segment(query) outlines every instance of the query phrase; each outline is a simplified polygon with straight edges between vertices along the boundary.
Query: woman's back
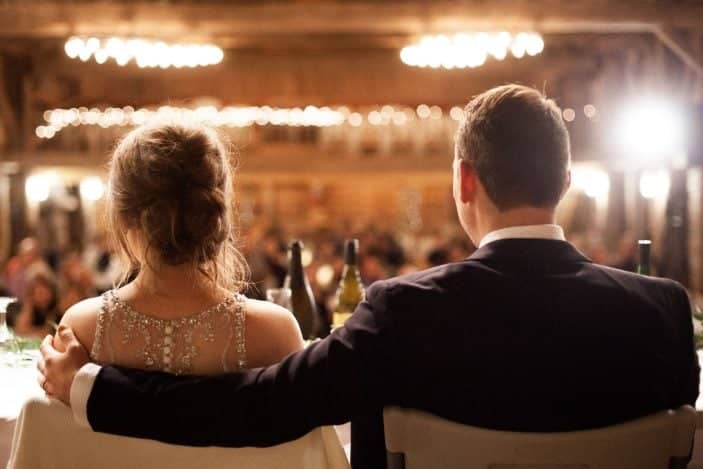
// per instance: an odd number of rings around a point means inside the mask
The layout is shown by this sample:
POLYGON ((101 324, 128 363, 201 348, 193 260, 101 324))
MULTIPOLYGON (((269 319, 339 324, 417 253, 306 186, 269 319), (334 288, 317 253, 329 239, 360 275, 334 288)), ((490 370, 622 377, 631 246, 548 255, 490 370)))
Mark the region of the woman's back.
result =
POLYGON ((178 303, 188 305, 190 295, 176 293, 165 300, 154 295, 142 295, 129 285, 121 289, 106 292, 103 296, 86 300, 70 308, 61 323, 72 328, 80 342, 90 351, 91 359, 96 363, 180 374, 206 375, 234 371, 251 366, 263 366, 275 363, 287 355, 302 348, 303 342, 297 322, 290 312, 271 303, 252 300, 238 294, 232 294, 217 302, 202 299, 191 302, 201 310, 190 313, 174 312, 178 303))
POLYGON ((96 331, 91 353, 91 360, 103 364, 116 364, 129 367, 183 374, 214 374, 246 368, 245 317, 245 299, 238 295, 232 295, 204 310, 170 319, 159 318, 138 311, 120 298, 117 291, 111 290, 103 295, 103 303, 97 319, 96 331))

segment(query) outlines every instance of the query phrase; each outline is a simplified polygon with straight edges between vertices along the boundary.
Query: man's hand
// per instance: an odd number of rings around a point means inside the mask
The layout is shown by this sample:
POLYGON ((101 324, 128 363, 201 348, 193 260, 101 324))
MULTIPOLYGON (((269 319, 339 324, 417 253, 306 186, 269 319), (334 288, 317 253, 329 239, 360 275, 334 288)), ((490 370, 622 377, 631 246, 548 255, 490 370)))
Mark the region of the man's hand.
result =
POLYGON ((46 336, 40 347, 41 357, 37 363, 37 367, 40 373, 39 384, 49 396, 56 398, 70 406, 70 391, 75 375, 82 366, 89 362, 88 353, 76 338, 71 329, 64 326, 60 326, 57 333, 62 344, 65 348, 64 352, 57 351, 54 347, 54 341, 51 335, 46 336))

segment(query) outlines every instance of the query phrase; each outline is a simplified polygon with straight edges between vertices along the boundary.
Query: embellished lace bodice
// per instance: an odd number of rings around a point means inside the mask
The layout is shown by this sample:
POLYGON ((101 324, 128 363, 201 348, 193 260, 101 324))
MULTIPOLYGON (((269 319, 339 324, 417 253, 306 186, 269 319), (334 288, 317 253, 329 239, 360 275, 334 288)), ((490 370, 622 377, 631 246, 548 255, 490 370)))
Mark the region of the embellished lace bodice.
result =
POLYGON ((202 312, 175 319, 162 319, 138 312, 118 297, 115 290, 103 294, 103 305, 98 317, 95 340, 91 352, 91 359, 97 363, 105 365, 111 364, 148 370, 162 371, 177 374, 215 374, 246 368, 245 317, 245 298, 240 295, 233 295, 222 302, 202 312))

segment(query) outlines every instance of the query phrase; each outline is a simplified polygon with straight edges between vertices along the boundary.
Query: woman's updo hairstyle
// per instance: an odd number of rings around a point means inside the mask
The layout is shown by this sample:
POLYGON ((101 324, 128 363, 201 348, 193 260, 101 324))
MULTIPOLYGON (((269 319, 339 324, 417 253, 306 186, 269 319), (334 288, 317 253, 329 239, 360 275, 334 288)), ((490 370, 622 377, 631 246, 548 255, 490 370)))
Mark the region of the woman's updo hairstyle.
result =
POLYGON ((218 286, 237 292, 245 285, 248 272, 243 256, 235 247, 232 178, 232 167, 227 149, 213 128, 187 123, 162 123, 142 126, 130 132, 118 145, 111 159, 107 203, 108 222, 120 253, 129 265, 128 277, 142 266, 126 236, 127 230, 136 230, 144 243, 142 260, 157 271, 160 264, 177 265, 188 263, 205 275, 218 286))

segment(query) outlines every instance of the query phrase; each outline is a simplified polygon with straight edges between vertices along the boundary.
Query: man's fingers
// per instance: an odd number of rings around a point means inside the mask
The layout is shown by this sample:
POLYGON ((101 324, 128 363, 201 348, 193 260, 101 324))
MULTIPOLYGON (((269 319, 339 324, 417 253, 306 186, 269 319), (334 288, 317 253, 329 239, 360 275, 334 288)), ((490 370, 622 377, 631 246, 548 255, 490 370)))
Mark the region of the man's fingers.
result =
POLYGON ((63 325, 59 326, 59 327, 57 332, 63 342, 68 346, 75 344, 80 345, 80 343, 71 329, 63 325))
POLYGON ((45 363, 43 358, 39 358, 37 361, 37 362, 36 366, 41 375, 45 375, 46 373, 46 368, 45 363))
POLYGON ((40 346, 40 352, 45 359, 52 356, 59 354, 53 346, 53 339, 51 335, 47 335, 43 340, 40 346))

